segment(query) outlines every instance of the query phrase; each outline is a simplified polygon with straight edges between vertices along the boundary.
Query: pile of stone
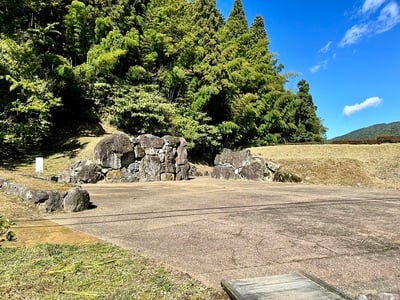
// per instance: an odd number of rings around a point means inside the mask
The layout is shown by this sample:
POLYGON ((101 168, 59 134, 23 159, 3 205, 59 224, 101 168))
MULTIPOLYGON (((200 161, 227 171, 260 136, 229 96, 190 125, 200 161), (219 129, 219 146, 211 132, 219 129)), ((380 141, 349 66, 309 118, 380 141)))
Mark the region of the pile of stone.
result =
POLYGON ((96 145, 94 152, 94 159, 91 161, 80 161, 76 162, 72 165, 58 177, 58 182, 75 183, 95 183, 104 179, 111 182, 163 181, 187 180, 189 176, 190 166, 188 161, 187 144, 184 138, 171 136, 158 137, 150 134, 140 135, 137 137, 131 137, 123 133, 117 133, 103 139, 96 145))
POLYGON ((20 184, 0 179, 0 188, 6 193, 11 194, 31 203, 36 205, 42 212, 53 212, 57 211, 74 212, 82 211, 89 208, 90 204, 90 200, 89 193, 79 187, 74 187, 67 191, 47 191, 28 188, 20 184))
POLYGON ((222 153, 217 155, 214 161, 214 166, 212 174, 212 177, 219 179, 236 179, 259 180, 269 181, 292 182, 302 182, 301 178, 293 174, 281 170, 280 165, 272 161, 267 161, 261 157, 252 155, 250 150, 234 151, 227 149, 223 149, 222 153))

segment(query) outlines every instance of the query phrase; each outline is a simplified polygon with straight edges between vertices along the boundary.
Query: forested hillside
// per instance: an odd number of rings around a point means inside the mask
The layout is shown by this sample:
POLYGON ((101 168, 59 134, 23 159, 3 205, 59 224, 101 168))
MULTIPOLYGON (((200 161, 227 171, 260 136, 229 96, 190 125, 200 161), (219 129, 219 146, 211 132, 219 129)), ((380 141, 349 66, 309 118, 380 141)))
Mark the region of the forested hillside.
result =
POLYGON ((51 0, 1 0, 0 8, 0 156, 23 154, 38 148, 47 140, 75 131, 79 124, 105 120, 131 134, 152 133, 158 135, 170 134, 184 136, 190 144, 192 155, 211 155, 222 147, 235 147, 290 142, 317 141, 324 139, 325 129, 317 115, 307 81, 299 80, 297 92, 285 89, 286 76, 282 72, 283 66, 268 49, 269 41, 263 19, 258 16, 249 26, 240 0, 235 1, 230 15, 226 21, 217 9, 215 0, 51 0))
POLYGON ((367 127, 359 129, 338 137, 332 139, 331 142, 347 140, 366 140, 370 139, 371 140, 375 139, 380 136, 400 136, 400 122, 394 122, 388 124, 382 123, 384 124, 377 124, 367 127))

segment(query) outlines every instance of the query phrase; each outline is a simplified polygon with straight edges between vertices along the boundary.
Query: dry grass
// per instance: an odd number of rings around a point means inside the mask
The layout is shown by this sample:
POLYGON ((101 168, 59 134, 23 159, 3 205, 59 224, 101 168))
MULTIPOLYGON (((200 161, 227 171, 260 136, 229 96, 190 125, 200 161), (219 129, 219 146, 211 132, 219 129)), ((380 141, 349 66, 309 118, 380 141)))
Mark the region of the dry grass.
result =
POLYGON ((322 145, 285 145, 251 148, 251 152, 277 162, 281 164, 285 169, 295 173, 303 178, 305 182, 319 184, 333 184, 355 186, 362 186, 400 189, 400 144, 360 145, 341 145, 326 144, 322 145))
POLYGON ((23 170, 13 171, 9 171, 4 169, 0 169, 0 178, 10 182, 16 182, 26 187, 37 190, 52 190, 65 191, 71 188, 71 185, 53 183, 53 182, 36 178, 33 177, 34 173, 28 172, 24 172, 23 170))
MULTIPOLYGON (((119 132, 117 129, 107 124, 101 123, 99 125, 101 129, 100 133, 94 134, 91 132, 83 132, 78 138, 72 138, 66 142, 64 146, 55 153, 44 155, 44 172, 40 175, 47 176, 56 175, 77 160, 89 159, 93 159, 94 148, 99 141, 106 136, 114 133, 119 132)), ((12 169, 14 171, 28 175, 35 176, 35 159, 33 156, 30 160, 24 163, 20 163, 12 169)))
POLYGON ((76 246, 45 244, 30 247, 14 248, 0 247, 0 262, 2 269, 0 276, 0 295, 5 299, 125 299, 225 299, 222 293, 202 285, 184 274, 172 270, 168 267, 157 262, 134 253, 129 252, 112 245, 104 243, 76 246))

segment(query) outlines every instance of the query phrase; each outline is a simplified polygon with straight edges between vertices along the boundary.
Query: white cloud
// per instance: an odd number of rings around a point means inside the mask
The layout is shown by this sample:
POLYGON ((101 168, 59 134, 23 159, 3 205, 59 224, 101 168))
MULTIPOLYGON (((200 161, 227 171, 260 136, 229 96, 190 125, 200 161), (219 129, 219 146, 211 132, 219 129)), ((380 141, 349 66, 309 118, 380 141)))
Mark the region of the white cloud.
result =
POLYGON ((348 117, 355 113, 370 107, 378 107, 383 101, 381 98, 377 97, 373 97, 366 99, 364 102, 352 105, 346 105, 343 110, 343 115, 346 117, 348 117))
POLYGON ((317 72, 321 69, 321 65, 314 65, 314 66, 310 68, 310 72, 312 73, 316 73, 317 72))
POLYGON ((369 28, 368 24, 357 24, 352 27, 348 30, 347 31, 339 44, 340 47, 344 47, 348 45, 355 44, 361 40, 368 32, 369 28))
POLYGON ((361 6, 360 12, 363 14, 367 14, 376 12, 386 1, 387 0, 365 0, 362 7, 361 6))
POLYGON ((321 70, 322 69, 327 69, 328 63, 329 65, 329 60, 325 60, 321 62, 320 63, 313 66, 308 70, 312 73, 315 73, 321 70))
POLYGON ((332 43, 332 41, 329 41, 325 46, 318 50, 320 51, 317 52, 322 53, 326 53, 330 50, 332 43))
POLYGON ((381 11, 375 26, 374 30, 376 34, 383 33, 390 30, 391 29, 395 26, 400 23, 400 12, 399 5, 395 2, 391 2, 385 6, 381 11))
POLYGON ((400 23, 400 8, 398 2, 394 0, 365 0, 362 7, 360 9, 360 13, 365 16, 360 23, 353 26, 347 30, 344 36, 338 45, 343 48, 343 47, 357 43, 365 37, 368 37, 384 33, 390 30, 400 23))

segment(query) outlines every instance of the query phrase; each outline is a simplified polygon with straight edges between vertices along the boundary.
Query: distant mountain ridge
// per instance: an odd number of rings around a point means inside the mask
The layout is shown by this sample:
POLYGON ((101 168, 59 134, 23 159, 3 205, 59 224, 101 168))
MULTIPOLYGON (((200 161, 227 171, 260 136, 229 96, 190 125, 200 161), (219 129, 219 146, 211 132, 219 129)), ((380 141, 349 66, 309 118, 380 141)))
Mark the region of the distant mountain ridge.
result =
POLYGON ((363 128, 359 129, 338 137, 332 139, 329 141, 352 140, 358 140, 375 139, 379 136, 400 136, 400 122, 395 122, 391 123, 386 123, 378 124, 363 128))

